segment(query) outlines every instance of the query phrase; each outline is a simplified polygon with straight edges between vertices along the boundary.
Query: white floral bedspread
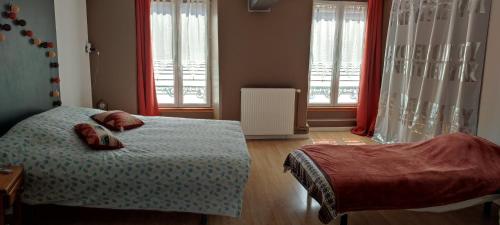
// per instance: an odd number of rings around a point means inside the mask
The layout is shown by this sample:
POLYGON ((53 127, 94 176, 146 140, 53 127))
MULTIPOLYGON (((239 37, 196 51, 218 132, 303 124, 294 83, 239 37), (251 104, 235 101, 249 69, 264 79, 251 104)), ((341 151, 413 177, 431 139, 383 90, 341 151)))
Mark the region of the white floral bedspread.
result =
POLYGON ((19 123, 0 139, 0 163, 23 164, 26 171, 25 190, 22 197, 24 202, 30 204, 49 204, 118 209, 137 209, 197 213, 238 217, 241 211, 243 194, 249 173, 250 161, 245 140, 238 122, 157 117, 139 117, 146 123, 142 127, 121 133, 114 133, 125 145, 124 149, 112 151, 95 151, 88 148, 73 131, 73 126, 79 123, 93 123, 89 116, 102 111, 93 109, 69 107, 60 107, 31 117, 19 123))

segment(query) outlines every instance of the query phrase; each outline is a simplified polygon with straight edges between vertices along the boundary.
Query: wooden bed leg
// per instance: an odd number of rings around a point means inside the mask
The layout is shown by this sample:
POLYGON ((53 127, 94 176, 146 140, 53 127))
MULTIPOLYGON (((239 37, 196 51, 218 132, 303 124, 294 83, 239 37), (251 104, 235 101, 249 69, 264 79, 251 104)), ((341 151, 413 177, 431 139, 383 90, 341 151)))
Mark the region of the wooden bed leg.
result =
POLYGON ((483 210, 483 215, 487 217, 491 216, 492 204, 492 202, 486 202, 488 203, 484 203, 483 210))
POLYGON ((208 216, 206 215, 201 215, 200 225, 208 225, 208 216))
POLYGON ((340 221, 340 225, 348 225, 348 216, 349 215, 345 214, 341 216, 340 221))

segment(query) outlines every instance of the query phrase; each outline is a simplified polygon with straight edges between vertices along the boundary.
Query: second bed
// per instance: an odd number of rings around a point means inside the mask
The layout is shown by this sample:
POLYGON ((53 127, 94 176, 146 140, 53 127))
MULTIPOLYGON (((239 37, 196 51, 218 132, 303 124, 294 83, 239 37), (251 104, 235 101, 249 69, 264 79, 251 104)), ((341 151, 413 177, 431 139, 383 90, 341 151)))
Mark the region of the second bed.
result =
POLYGON ((459 209, 499 199, 500 181, 500 147, 484 139, 458 133, 439 137, 430 141, 408 144, 354 146, 318 145, 304 146, 289 154, 284 164, 285 170, 289 170, 292 174, 307 190, 310 196, 317 200, 321 206, 319 213, 319 219, 326 224, 341 215, 341 224, 347 224, 347 213, 355 211, 406 209, 420 211, 441 212, 459 209))

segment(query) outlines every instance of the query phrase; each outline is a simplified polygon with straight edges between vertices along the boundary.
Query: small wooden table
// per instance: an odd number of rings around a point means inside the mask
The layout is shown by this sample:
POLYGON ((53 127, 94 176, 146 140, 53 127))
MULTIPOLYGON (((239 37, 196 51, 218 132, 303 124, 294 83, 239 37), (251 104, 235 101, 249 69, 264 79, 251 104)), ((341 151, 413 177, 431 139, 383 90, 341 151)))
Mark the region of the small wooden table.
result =
POLYGON ((20 194, 22 190, 23 182, 23 167, 19 166, 12 166, 8 169, 12 169, 12 173, 6 174, 0 174, 0 225, 5 225, 6 221, 5 214, 7 209, 13 208, 14 212, 13 218, 12 225, 21 225, 21 209, 20 194))

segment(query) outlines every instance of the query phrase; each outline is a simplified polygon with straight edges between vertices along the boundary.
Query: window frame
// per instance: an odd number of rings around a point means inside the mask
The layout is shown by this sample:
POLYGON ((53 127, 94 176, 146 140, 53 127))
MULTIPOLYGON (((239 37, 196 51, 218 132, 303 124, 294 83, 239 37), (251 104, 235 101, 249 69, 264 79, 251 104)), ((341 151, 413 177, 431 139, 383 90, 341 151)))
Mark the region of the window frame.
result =
MULTIPOLYGON (((331 82, 330 103, 310 103, 310 90, 308 93, 307 104, 309 108, 315 108, 338 107, 356 107, 359 103, 359 97, 358 102, 354 103, 338 103, 339 92, 340 86, 340 61, 342 54, 342 39, 343 35, 344 19, 345 9, 346 5, 359 5, 363 6, 368 7, 367 1, 338 1, 318 0, 314 0, 313 5, 313 14, 317 3, 322 4, 333 4, 338 8, 336 16, 337 21, 342 21, 341 23, 337 23, 335 34, 336 36, 336 42, 334 51, 335 59, 336 59, 333 65, 333 72, 331 82)), ((309 63, 308 80, 308 87, 311 91, 311 73, 312 59, 309 63)), ((314 34, 313 26, 311 26, 311 45, 310 49, 313 50, 312 46, 314 34)), ((365 29, 364 38, 366 38, 366 27, 365 29)), ((365 45, 363 43, 363 53, 365 49, 365 45)), ((361 78, 361 68, 360 70, 360 80, 361 78)), ((312 25, 313 19, 311 23, 312 25)))
MULTIPOLYGON (((211 44, 212 40, 212 16, 211 14, 213 5, 211 0, 206 0, 208 5, 207 9, 206 32, 207 39, 206 42, 207 49, 206 50, 206 98, 206 103, 202 104, 190 103, 185 104, 183 101, 184 96, 183 93, 184 89, 183 84, 182 63, 181 59, 182 55, 181 48, 182 44, 181 35, 181 12, 180 7, 183 0, 169 0, 175 3, 175 20, 173 24, 174 35, 173 36, 175 45, 174 46, 174 63, 173 67, 174 87, 174 103, 158 103, 158 108, 210 108, 212 105, 212 73, 211 56, 212 48, 211 44)), ((159 0, 150 0, 154 2, 159 0)), ((155 91, 156 89, 156 83, 155 85, 155 91)))

